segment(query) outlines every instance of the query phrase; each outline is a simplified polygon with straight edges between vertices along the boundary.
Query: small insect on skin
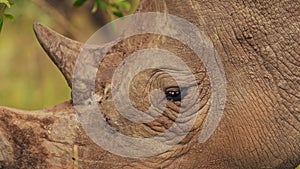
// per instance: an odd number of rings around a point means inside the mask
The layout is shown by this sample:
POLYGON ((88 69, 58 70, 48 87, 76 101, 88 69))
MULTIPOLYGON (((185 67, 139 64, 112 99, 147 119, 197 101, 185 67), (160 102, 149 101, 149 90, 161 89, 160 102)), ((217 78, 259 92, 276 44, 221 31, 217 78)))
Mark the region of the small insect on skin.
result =
POLYGON ((165 93, 167 100, 172 101, 181 101, 181 95, 180 88, 178 87, 170 87, 172 88, 167 88, 165 91, 165 93))

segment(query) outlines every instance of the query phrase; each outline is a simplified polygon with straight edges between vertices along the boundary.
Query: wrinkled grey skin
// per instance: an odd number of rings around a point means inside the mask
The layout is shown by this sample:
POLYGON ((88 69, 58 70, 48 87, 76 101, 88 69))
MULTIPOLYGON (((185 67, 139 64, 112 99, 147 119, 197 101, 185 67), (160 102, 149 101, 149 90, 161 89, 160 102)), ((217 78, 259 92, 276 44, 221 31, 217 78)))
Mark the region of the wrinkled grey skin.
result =
MULTIPOLYGON (((36 112, 26 112, 8 108, 0 107, 0 166, 7 168, 209 168, 281 168, 291 169, 300 164, 300 87, 300 36, 300 2, 291 0, 257 1, 240 1, 236 2, 211 0, 212 1, 191 0, 187 1, 167 0, 145 0, 140 3, 139 12, 153 11, 166 12, 186 19, 196 25, 210 38, 219 55, 226 74, 227 84, 227 99, 223 117, 217 129, 206 143, 198 143, 199 134, 209 106, 211 92, 209 87, 210 82, 202 63, 193 60, 193 53, 188 50, 182 50, 179 43, 173 40, 154 35, 149 35, 134 37, 115 46, 103 62, 98 72, 96 87, 96 92, 102 99, 99 105, 109 125, 123 133, 132 136, 147 137, 152 136, 162 131, 172 122, 172 118, 163 118, 146 125, 136 125, 119 116, 112 105, 109 93, 112 70, 116 68, 123 58, 137 50, 155 46, 171 50, 181 55, 182 59, 187 61, 199 81, 201 99, 199 111, 204 112, 198 118, 189 135, 180 144, 167 152, 151 158, 137 159, 127 158, 115 155, 104 150, 89 139, 80 126, 71 103, 65 103, 49 109, 36 112)), ((76 59, 83 44, 66 38, 36 23, 34 28, 39 41, 48 54, 64 75, 69 85, 72 86, 72 75, 76 59)), ((142 99, 144 89, 150 90, 156 87, 162 87, 167 88, 171 86, 170 78, 164 81, 156 72, 146 71, 132 82, 132 102, 142 110, 148 106, 148 102, 142 99), (144 84, 150 82, 150 87, 144 84)), ((177 103, 170 102, 166 114, 176 113, 177 103)), ((91 47, 90 54, 97 54, 97 47, 91 47)))

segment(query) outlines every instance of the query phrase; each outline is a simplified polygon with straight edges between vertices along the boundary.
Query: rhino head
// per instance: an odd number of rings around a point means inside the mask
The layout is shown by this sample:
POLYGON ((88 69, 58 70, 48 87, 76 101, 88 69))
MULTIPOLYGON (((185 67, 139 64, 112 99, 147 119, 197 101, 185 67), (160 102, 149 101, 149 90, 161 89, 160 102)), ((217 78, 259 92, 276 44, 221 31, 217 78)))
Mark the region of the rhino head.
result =
MULTIPOLYGON (((69 39, 39 24, 34 25, 36 36, 48 55, 61 71, 72 90, 72 100, 48 109, 37 111, 23 111, 10 108, 0 107, 0 167, 5 168, 203 168, 295 168, 300 162, 300 133, 298 87, 299 53, 297 49, 299 29, 291 25, 287 28, 279 25, 285 24, 292 20, 279 17, 275 20, 266 11, 268 4, 252 2, 248 4, 238 2, 231 4, 216 1, 217 6, 212 6, 209 2, 185 4, 179 1, 142 1, 140 8, 145 11, 155 11, 166 12, 188 19, 206 34, 215 48, 226 74, 226 104, 221 121, 217 115, 210 119, 208 112, 219 97, 212 95, 216 89, 212 88, 215 79, 210 77, 209 70, 213 69, 220 70, 221 67, 207 67, 205 62, 198 58, 194 51, 176 39, 152 33, 136 35, 118 42, 109 48, 101 61, 97 56, 101 55, 107 46, 88 45, 69 39), (143 51, 150 48, 166 50, 176 54, 188 67, 194 79, 190 77, 178 63, 169 58, 166 53, 164 62, 175 63, 166 67, 145 69, 137 74, 131 73, 144 66, 142 62, 134 68, 128 65, 141 57, 129 58, 137 51, 143 51), (143 122, 132 121, 120 114, 119 107, 131 113, 131 108, 138 110, 136 116, 145 114, 150 120, 143 122), (210 137, 201 142, 199 139, 210 120, 220 122, 214 132, 208 131, 210 137), (124 92, 128 92, 129 104, 117 105, 113 95, 118 95, 119 101, 123 101, 124 92), (128 140, 123 145, 119 139, 120 134, 145 141, 145 143, 128 140), (132 75, 128 88, 122 88, 121 84, 127 82, 127 75, 132 75), (94 72, 94 80, 90 79, 89 71, 83 71, 87 67, 94 72), (145 139, 153 137, 162 143, 149 142, 145 139), (109 135, 98 130, 108 129, 109 135), (274 34, 274 26, 278 26, 278 33, 274 34), (177 73, 178 80, 172 76, 173 71, 177 73), (103 126, 98 124, 97 120, 105 122, 103 126), (85 63, 77 62, 81 57, 85 63), (120 66, 125 68, 118 72, 120 66), (77 72, 81 76, 74 76, 77 72), (171 131, 164 135, 159 134, 171 131), (179 141, 174 143, 179 136, 179 141), (154 112, 160 112, 159 116, 154 112), (150 117, 156 117, 152 121, 150 117), (179 127, 173 128, 174 124, 179 127)), ((287 16, 286 10, 274 4, 271 8, 281 11, 280 15, 287 16)), ((289 10, 290 17, 299 20, 295 15, 295 10, 289 10)), ((300 5, 295 2, 289 2, 287 8, 300 5)), ((221 99, 217 103, 224 103, 221 99)), ((208 50, 214 56, 218 56, 208 50)))

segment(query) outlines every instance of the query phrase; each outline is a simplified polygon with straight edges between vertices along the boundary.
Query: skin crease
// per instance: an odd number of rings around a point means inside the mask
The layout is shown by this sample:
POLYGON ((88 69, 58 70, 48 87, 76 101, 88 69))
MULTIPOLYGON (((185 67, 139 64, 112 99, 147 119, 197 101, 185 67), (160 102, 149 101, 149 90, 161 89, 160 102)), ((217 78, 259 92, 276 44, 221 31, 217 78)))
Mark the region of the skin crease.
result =
MULTIPOLYGON (((96 94, 102 98, 98 104, 108 124, 118 131, 129 136, 140 137, 150 137, 166 130, 174 122, 180 103, 175 101, 168 101, 164 116, 146 124, 135 124, 122 117, 114 107, 111 96, 111 79, 115 68, 120 64, 122 60, 135 51, 155 47, 171 51, 181 57, 190 68, 195 76, 200 89, 199 111, 201 113, 191 131, 182 142, 171 150, 155 157, 140 159, 136 159, 121 157, 108 152, 95 144, 84 132, 75 116, 75 112, 71 101, 48 109, 39 111, 24 111, 0 107, 0 168, 202 168, 284 168, 288 169, 295 168, 300 162, 299 72, 300 58, 299 43, 300 39, 299 24, 299 2, 290 0, 272 1, 222 1, 212 0, 208 1, 192 0, 185 1, 169 0, 143 0, 139 8, 140 12, 154 11, 167 12, 186 19, 199 27, 212 41, 219 55, 225 70, 227 82, 227 97, 224 115, 216 131, 205 143, 199 144, 198 138, 209 107, 211 91, 209 78, 201 61, 196 60, 195 54, 179 42, 170 38, 149 34, 129 38, 113 47, 101 64, 97 72, 96 89, 96 94)), ((36 23, 34 27, 39 42, 64 75, 70 87, 72 86, 72 74, 77 56, 82 44, 66 38, 36 23)), ((168 89, 177 85, 169 75, 152 68, 139 74, 131 81, 130 96, 133 106, 144 112, 149 106, 149 100, 145 99, 153 89, 168 89)), ((90 47, 88 55, 97 55, 97 47, 90 47)))

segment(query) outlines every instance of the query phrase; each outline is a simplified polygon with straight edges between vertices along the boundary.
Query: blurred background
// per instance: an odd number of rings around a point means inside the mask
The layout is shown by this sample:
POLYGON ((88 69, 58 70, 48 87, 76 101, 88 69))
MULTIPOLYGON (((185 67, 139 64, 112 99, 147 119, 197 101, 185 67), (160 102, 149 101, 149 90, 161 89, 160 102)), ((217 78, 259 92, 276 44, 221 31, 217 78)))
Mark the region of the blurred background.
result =
MULTIPOLYGON (((82 5, 78 7, 73 7, 74 0, 14 0, 14 4, 8 9, 4 11, 14 16, 14 21, 10 22, 5 20, 0 35, 0 105, 5 106, 28 110, 42 109, 70 100, 71 96, 71 92, 63 76, 47 56, 35 37, 32 26, 35 21, 43 24, 68 37, 79 41, 84 42, 97 30, 106 23, 119 17, 108 10, 108 12, 100 9, 95 12, 94 5, 97 0, 88 0, 82 5)), ((121 12, 125 15, 133 13, 139 4, 139 0, 128 0, 131 8, 121 12)), ((108 0, 104 2, 108 4, 114 0, 108 0)))

